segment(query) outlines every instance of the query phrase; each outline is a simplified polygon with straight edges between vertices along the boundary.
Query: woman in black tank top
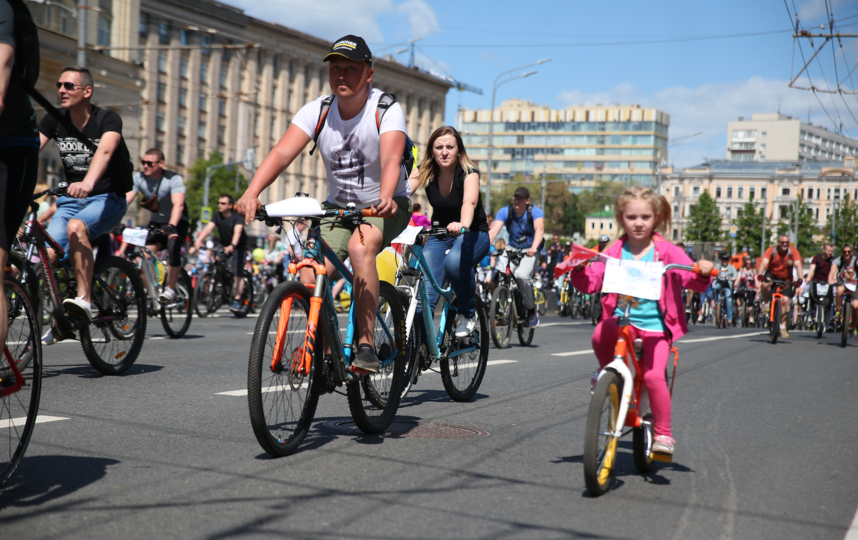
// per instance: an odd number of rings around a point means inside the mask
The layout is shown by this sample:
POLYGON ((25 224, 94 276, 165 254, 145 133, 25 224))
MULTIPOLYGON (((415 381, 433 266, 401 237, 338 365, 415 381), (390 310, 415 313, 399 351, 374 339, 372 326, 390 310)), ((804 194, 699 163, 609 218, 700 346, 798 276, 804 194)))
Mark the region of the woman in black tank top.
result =
MULTIPOLYGON (((475 266, 489 251, 488 225, 479 190, 479 172, 468 157, 460 135, 453 127, 445 126, 434 131, 429 139, 422 163, 412 174, 410 178, 412 193, 420 188, 424 188, 432 209, 431 221, 438 226, 446 228, 451 235, 448 239, 429 238, 423 250, 424 255, 434 277, 440 284, 448 278, 457 296, 462 315, 456 330, 456 337, 465 337, 473 332, 476 324, 475 266), (463 228, 471 229, 468 234, 461 235, 463 228)), ((437 292, 432 287, 428 287, 429 300, 433 311, 437 300, 437 292)))

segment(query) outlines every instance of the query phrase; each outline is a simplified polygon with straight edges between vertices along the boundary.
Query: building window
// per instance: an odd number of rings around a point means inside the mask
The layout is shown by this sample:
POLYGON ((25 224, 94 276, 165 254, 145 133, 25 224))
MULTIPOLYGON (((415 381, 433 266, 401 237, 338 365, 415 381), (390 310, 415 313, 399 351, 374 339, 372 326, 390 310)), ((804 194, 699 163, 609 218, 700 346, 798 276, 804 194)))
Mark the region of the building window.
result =
POLYGON ((180 59, 180 76, 183 80, 188 78, 188 60, 185 56, 180 59))
POLYGON ((98 45, 108 47, 110 46, 111 30, 111 22, 109 18, 103 14, 99 14, 98 21, 98 36, 97 34, 98 45))
POLYGON ((201 45, 201 53, 204 55, 209 55, 211 51, 210 47, 211 45, 211 37, 205 35, 201 37, 200 43, 201 45))
POLYGON ((207 98, 205 93, 200 93, 198 101, 198 108, 199 108, 201 112, 205 112, 207 98))
POLYGON ((188 37, 189 31, 183 28, 180 31, 180 45, 184 47, 188 45, 188 37))
POLYGON ((766 150, 766 144, 764 143, 760 145, 760 150, 761 152, 766 150))
POLYGON ((829 200, 831 200, 831 196, 832 192, 831 188, 828 188, 827 191, 827 195, 826 199, 829 200))
POLYGON ((673 216, 674 218, 678 217, 679 209, 679 205, 677 204, 673 206, 673 216))
POLYGON ((187 105, 187 89, 183 88, 179 88, 179 106, 182 107, 186 107, 187 105))
POLYGON ((672 240, 674 241, 678 241, 679 233, 678 234, 678 229, 673 229, 672 236, 672 240))
POLYGON ((767 189, 766 187, 762 187, 760 191, 760 195, 761 199, 766 200, 767 196, 767 189))
POLYGON ((178 116, 176 120, 178 121, 176 122, 179 134, 180 134, 184 135, 185 127, 186 123, 185 118, 186 117, 178 116))
POLYGON ((208 83, 208 64, 206 63, 202 63, 200 67, 200 81, 203 85, 208 83))
POLYGON ((732 215, 731 208, 732 207, 728 205, 725 209, 725 216, 727 219, 731 219, 732 215))
POLYGON ((160 73, 167 73, 167 52, 161 51, 158 56, 158 68, 160 73))
POLYGON ((591 230, 595 230, 595 222, 591 222, 591 230))
POLYGON ((600 230, 603 230, 604 228, 604 222, 600 222, 599 225, 600 230))
POLYGON ((184 163, 185 147, 180 145, 176 147, 176 163, 179 165, 183 165, 184 163))
POLYGON ((609 223, 609 230, 613 230, 613 222, 609 222, 608 225, 609 223))
POLYGON ((692 195, 695 196, 699 196, 700 194, 700 186, 693 186, 692 189, 692 195))
MULTIPOLYGON (((765 139, 767 135, 767 132, 763 131, 762 133, 761 131, 761 138, 765 139)), ((763 147, 765 146, 764 144, 763 147)))
POLYGON ((839 200, 840 198, 840 188, 834 188, 834 200, 839 200))
POLYGON ((219 145, 223 145, 225 140, 225 126, 223 125, 218 125, 218 131, 217 135, 218 143, 219 145))
POLYGON ((727 197, 728 199, 732 199, 733 195, 733 188, 731 187, 727 187, 727 197))
POLYGON ((782 219, 786 219, 788 216, 788 207, 785 205, 780 205, 779 208, 779 218, 782 219))
POLYGON ((674 198, 678 198, 680 195, 680 187, 678 186, 674 186, 674 198))
POLYGON ((721 198, 722 194, 722 191, 720 186, 717 186, 716 189, 715 197, 717 198, 721 198))
POLYGON ((273 55, 272 60, 272 67, 273 77, 275 80, 279 78, 280 70, 280 66, 279 57, 273 55))
POLYGON ((791 188, 787 187, 783 187, 781 190, 781 195, 784 196, 790 196, 791 194, 791 188))
POLYGON ((755 189, 754 187, 750 187, 749 190, 749 200, 752 201, 754 200, 755 196, 755 189))
POLYGON ((138 24, 138 32, 140 37, 146 37, 148 30, 148 22, 147 18, 145 14, 141 14, 138 24))
POLYGON ((169 44, 169 23, 163 21, 159 23, 159 42, 162 44, 169 44))
POLYGON ((222 88, 225 88, 227 84, 227 70, 223 68, 221 68, 220 73, 220 78, 219 83, 222 88))
POLYGON ((744 189, 743 187, 739 187, 738 190, 738 199, 741 200, 744 198, 744 189))
POLYGON ((204 121, 200 121, 198 125, 198 137, 203 139, 206 138, 206 124, 204 121))
POLYGON ((160 111, 156 113, 156 127, 157 131, 162 132, 164 132, 164 113, 160 111))
POLYGON ((819 208, 816 208, 815 211, 815 218, 818 222, 819 218, 819 208))
POLYGON ((160 81, 157 85, 157 99, 160 103, 165 101, 166 83, 160 83, 160 81))
POLYGON ((219 98, 218 101, 218 114, 221 116, 225 116, 225 99, 223 98, 219 98))

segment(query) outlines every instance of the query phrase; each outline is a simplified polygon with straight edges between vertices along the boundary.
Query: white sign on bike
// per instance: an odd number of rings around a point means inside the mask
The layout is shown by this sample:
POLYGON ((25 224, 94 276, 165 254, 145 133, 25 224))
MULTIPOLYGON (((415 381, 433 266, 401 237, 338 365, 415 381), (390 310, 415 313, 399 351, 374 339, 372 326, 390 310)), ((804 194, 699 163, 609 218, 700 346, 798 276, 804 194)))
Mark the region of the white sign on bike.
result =
POLYGON ((607 259, 602 289, 602 293, 615 293, 650 300, 659 300, 661 291, 661 279, 664 267, 661 262, 649 262, 629 260, 607 259))
POLYGON ((847 289, 852 292, 856 292, 856 285, 858 285, 858 280, 844 280, 844 284, 847 289))
POLYGON ((144 228, 125 228, 123 231, 123 240, 129 244, 139 246, 146 246, 146 242, 148 234, 148 229, 144 228))
POLYGON ((423 226, 407 226, 396 238, 391 241, 391 244, 397 244, 412 245, 414 244, 419 233, 423 230, 423 226))
POLYGON ((829 291, 829 284, 818 283, 816 284, 817 288, 816 291, 818 296, 822 297, 827 295, 829 291))

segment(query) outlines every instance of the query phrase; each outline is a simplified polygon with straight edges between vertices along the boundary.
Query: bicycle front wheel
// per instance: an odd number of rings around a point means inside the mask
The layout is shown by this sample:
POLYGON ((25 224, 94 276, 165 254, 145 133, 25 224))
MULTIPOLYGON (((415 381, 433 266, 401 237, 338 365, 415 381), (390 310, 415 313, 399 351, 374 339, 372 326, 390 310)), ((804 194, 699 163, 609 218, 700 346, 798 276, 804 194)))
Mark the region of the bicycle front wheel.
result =
MULTIPOLYGON (((489 332, 486 308, 481 299, 477 298, 476 314, 477 318, 477 326, 473 335, 474 346, 477 348, 472 352, 441 360, 440 365, 443 386, 452 400, 462 402, 470 400, 478 391, 485 373, 488 360, 489 348, 489 332)), ((451 319, 448 330, 451 334, 454 330, 451 319)), ((456 336, 451 336, 451 340, 457 340, 456 336)))
POLYGON ((651 452, 654 436, 653 426, 649 420, 642 423, 641 427, 633 429, 633 457, 636 468, 641 474, 646 474, 652 471, 654 464, 651 456, 651 452))
MULTIPOLYGON (((404 399, 415 381, 419 371, 419 354, 418 352, 422 345, 421 326, 421 321, 418 319, 419 315, 415 313, 414 318, 411 324, 406 343, 406 364, 404 369, 403 384, 401 399, 404 399)), ((401 290, 399 292, 400 301, 403 307, 403 312, 407 314, 411 300, 410 289, 406 292, 401 290)))
POLYGON ((206 273, 205 275, 198 278, 194 292, 194 299, 193 297, 194 308, 198 316, 198 317, 205 318, 209 313, 209 307, 211 303, 211 297, 214 293, 214 289, 212 277, 210 273, 206 273))
POLYGON ((396 289, 388 282, 380 282, 377 316, 374 324, 373 345, 380 362, 380 372, 359 376, 353 373, 353 379, 347 384, 347 394, 350 411, 357 427, 365 433, 377 434, 384 433, 393 420, 401 400, 407 352, 404 330, 405 326, 403 309, 396 289))
POLYGON ((851 328, 852 315, 853 311, 850 297, 844 295, 841 311, 843 319, 842 320, 841 339, 840 346, 844 348, 847 346, 849 335, 851 328))
POLYGON ((775 345, 780 334, 781 308, 781 300, 773 298, 770 304, 770 309, 773 313, 773 317, 769 319, 770 328, 769 326, 770 342, 775 345))
MULTIPOLYGON (((306 437, 315 414, 323 378, 323 347, 315 347, 309 373, 301 373, 301 361, 304 356, 305 334, 308 326, 310 291, 298 281, 284 282, 273 290, 257 321, 248 362, 248 404, 252 428, 259 444, 270 456, 279 457, 292 454, 306 437)), ((318 332, 314 343, 322 343, 318 332)))
POLYGON ((0 486, 6 483, 21 461, 32 436, 38 411, 42 377, 42 361, 40 336, 36 312, 28 294, 20 283, 9 276, 4 276, 3 283, 8 316, 8 330, 6 342, 0 358, 0 389, 7 390, 21 383, 20 389, 0 398, 0 463, 0 486), (18 366, 23 381, 19 381, 11 366, 12 361, 18 366), (25 357, 29 357, 29 365, 25 367, 20 360, 25 357))
POLYGON ((190 326, 193 312, 191 305, 192 291, 190 276, 182 268, 175 288, 176 298, 172 304, 168 305, 162 305, 160 315, 163 328, 171 338, 180 338, 185 335, 190 326))
POLYGON ((137 359, 144 342, 147 321, 145 288, 137 268, 130 262, 119 257, 108 257, 95 264, 91 294, 93 318, 90 324, 83 327, 80 333, 80 339, 85 355, 94 368, 105 375, 118 375, 130 368, 137 359))
POLYGON ((821 339, 824 329, 824 307, 821 305, 816 305, 816 326, 815 324, 816 337, 817 339, 821 339))
POLYGON ((510 340, 512 308, 512 300, 509 288, 504 285, 498 285, 492 297, 492 301, 489 319, 491 322, 491 336, 495 346, 499 349, 504 349, 508 347, 510 340))
POLYGON ((613 475, 618 443, 618 438, 615 434, 619 427, 619 406, 622 387, 622 380, 618 374, 608 371, 601 375, 591 398, 586 425, 583 460, 585 481, 588 492, 593 496, 599 496, 606 493, 613 475))
POLYGON ((242 293, 239 300, 240 308, 238 311, 233 312, 234 317, 239 318, 245 318, 251 310, 253 294, 253 281, 250 275, 246 273, 242 279, 243 283, 242 293))

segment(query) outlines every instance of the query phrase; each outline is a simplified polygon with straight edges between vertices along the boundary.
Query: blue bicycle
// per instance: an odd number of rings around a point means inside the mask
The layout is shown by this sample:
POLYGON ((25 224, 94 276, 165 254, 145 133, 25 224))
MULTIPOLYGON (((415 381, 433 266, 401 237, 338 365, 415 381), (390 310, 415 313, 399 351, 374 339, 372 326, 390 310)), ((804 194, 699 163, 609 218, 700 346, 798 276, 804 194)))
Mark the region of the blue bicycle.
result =
MULTIPOLYGON (((488 360, 489 340, 488 318, 485 305, 480 297, 476 296, 478 324, 473 334, 465 338, 456 338, 454 334, 457 323, 458 309, 454 294, 449 287, 442 288, 431 272, 423 254, 424 237, 431 236, 442 238, 450 236, 445 228, 433 228, 420 234, 411 249, 411 256, 407 267, 400 269, 397 275, 397 290, 401 296, 401 303, 406 306, 405 327, 408 355, 405 371, 405 385, 402 392, 402 398, 417 381, 422 372, 430 370, 435 362, 440 362, 440 371, 444 388, 454 401, 468 401, 476 394, 484 376, 488 360), (427 277, 429 283, 439 294, 439 300, 445 302, 436 332, 432 313, 428 308, 427 277), (415 324, 418 297, 422 306, 423 324, 415 324)), ((464 228, 463 235, 469 231, 464 228)))
POLYGON ((390 283, 381 282, 373 341, 380 364, 379 373, 368 373, 351 364, 357 345, 354 302, 350 305, 345 339, 341 339, 340 328, 325 265, 326 257, 351 284, 353 277, 321 237, 322 220, 361 223, 362 217, 376 215, 372 209, 323 210, 316 200, 301 196, 259 208, 257 219, 272 227, 282 225, 283 217, 307 217, 310 223, 303 260, 289 264, 288 273, 294 278, 302 268, 313 269, 316 282, 308 287, 293 278, 274 288, 262 308, 254 333, 248 365, 248 400, 251 422, 256 438, 264 450, 275 457, 289 455, 297 449, 310 429, 320 394, 337 392, 344 384, 351 414, 357 427, 365 433, 382 434, 391 424, 400 403, 407 354, 403 310, 397 291, 390 283), (325 354, 324 341, 330 345, 330 355, 325 354))

